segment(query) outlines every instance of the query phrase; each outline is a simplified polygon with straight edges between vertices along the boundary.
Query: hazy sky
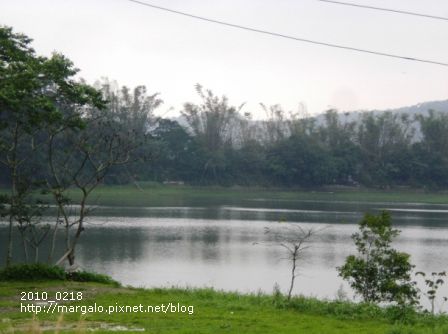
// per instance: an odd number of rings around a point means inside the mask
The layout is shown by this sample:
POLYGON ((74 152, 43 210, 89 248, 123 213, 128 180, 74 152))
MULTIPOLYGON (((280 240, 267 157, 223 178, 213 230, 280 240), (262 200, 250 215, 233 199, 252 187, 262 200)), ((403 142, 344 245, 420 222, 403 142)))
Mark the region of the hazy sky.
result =
MULTIPOLYGON (((258 104, 281 104, 286 110, 296 110, 299 103, 304 103, 311 114, 319 113, 330 107, 342 110, 394 108, 432 100, 448 99, 448 68, 427 64, 381 57, 302 43, 208 23, 141 6, 125 0, 2 0, 0 4, 0 24, 11 26, 33 38, 33 46, 39 54, 49 55, 55 50, 66 55, 81 69, 80 76, 92 83, 97 79, 106 76, 122 85, 146 85, 149 92, 160 92, 165 103, 158 113, 165 114, 170 106, 175 108, 166 115, 175 115, 186 101, 199 102, 193 86, 198 83, 220 95, 225 94, 235 106, 247 102, 244 110, 262 118, 263 114, 258 104)), ((308 39, 409 56, 448 62, 448 21, 436 20, 325 3, 314 0, 248 0, 244 1, 192 0, 153 0, 149 3, 215 19, 308 39)), ((448 0, 345 0, 360 4, 398 9, 448 17, 448 0)))

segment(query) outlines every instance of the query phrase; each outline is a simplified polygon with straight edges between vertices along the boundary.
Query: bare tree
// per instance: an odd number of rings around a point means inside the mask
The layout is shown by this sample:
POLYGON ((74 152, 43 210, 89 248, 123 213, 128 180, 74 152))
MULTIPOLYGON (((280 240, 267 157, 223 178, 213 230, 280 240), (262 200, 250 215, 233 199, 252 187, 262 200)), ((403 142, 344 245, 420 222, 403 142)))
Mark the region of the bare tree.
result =
POLYGON ((290 223, 280 229, 265 228, 265 234, 272 236, 272 238, 269 242, 269 244, 283 247, 287 254, 286 259, 290 261, 291 265, 291 278, 287 296, 289 301, 291 298, 296 278, 298 275, 297 271, 298 269, 298 263, 304 254, 304 251, 310 247, 309 243, 316 233, 320 232, 322 229, 317 230, 312 228, 306 229, 303 228, 299 225, 294 223, 290 223))
POLYGON ((83 128, 79 129, 63 126, 50 128, 48 132, 47 160, 49 173, 47 179, 47 187, 56 203, 58 212, 57 221, 52 232, 49 261, 51 261, 55 247, 59 225, 64 226, 65 252, 55 264, 62 264, 66 259, 71 267, 75 265, 75 251, 81 235, 85 228, 85 221, 92 207, 88 205, 88 199, 95 188, 103 182, 106 176, 114 167, 127 164, 140 158, 138 150, 146 141, 149 126, 149 122, 153 109, 160 104, 159 100, 150 103, 157 95, 145 98, 145 87, 138 87, 135 91, 133 96, 129 94, 127 89, 123 88, 123 96, 113 95, 109 102, 109 107, 104 110, 92 109, 85 109, 82 114, 83 128), (77 207, 73 205, 73 192, 77 192, 77 207))

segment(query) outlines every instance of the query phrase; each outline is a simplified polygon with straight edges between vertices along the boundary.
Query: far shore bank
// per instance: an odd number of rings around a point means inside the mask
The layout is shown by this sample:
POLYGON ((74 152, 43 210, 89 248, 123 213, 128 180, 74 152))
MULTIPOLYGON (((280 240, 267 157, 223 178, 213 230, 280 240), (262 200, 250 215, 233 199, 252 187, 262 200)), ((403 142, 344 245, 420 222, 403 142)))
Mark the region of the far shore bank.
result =
MULTIPOLYGON (((100 186, 93 192, 90 198, 90 203, 98 205, 127 206, 181 206, 186 204, 194 206, 194 203, 206 202, 218 205, 222 203, 237 202, 242 200, 263 201, 336 201, 359 202, 385 202, 408 203, 437 204, 448 204, 448 191, 427 191, 423 189, 397 188, 388 190, 351 187, 329 187, 313 189, 271 188, 234 186, 230 187, 178 185, 146 184, 128 185, 100 186)), ((71 191, 70 196, 75 200, 78 196, 77 191, 71 191)))
MULTIPOLYGON (((202 202, 219 205, 223 203, 235 202, 246 200, 262 202, 277 201, 335 201, 358 202, 377 202, 436 204, 448 204, 448 190, 432 190, 412 188, 396 188, 386 189, 338 186, 330 186, 312 189, 299 188, 255 187, 232 186, 228 187, 215 186, 168 185, 149 182, 140 182, 135 184, 119 185, 101 185, 93 191, 88 200, 88 204, 95 205, 120 206, 133 206, 137 207, 148 206, 180 206, 184 205, 193 206, 202 202)), ((76 203, 81 194, 75 189, 67 191, 67 195, 76 203)), ((0 193, 8 193, 7 189, 3 188, 0 193)), ((49 195, 44 196, 37 196, 45 200, 49 195)))

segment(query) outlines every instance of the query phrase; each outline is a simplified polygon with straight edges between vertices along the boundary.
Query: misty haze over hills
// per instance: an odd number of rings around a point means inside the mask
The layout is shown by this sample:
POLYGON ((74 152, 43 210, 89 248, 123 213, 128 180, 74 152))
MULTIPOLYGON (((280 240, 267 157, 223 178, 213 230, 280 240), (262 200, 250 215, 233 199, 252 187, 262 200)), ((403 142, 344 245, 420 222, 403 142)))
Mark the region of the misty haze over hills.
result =
MULTIPOLYGON (((369 113, 373 113, 375 116, 385 112, 389 112, 400 115, 408 115, 412 120, 417 115, 427 115, 430 109, 436 112, 448 113, 448 100, 443 100, 441 101, 429 101, 410 106, 402 107, 393 109, 379 110, 367 110, 345 111, 337 110, 341 123, 353 122, 357 122, 363 114, 369 113)), ((185 128, 190 128, 183 116, 171 117, 170 119, 175 121, 185 128)), ((322 113, 315 116, 308 116, 311 118, 315 118, 317 126, 325 123, 325 113, 322 113)), ((252 122, 256 124, 261 124, 265 122, 265 120, 253 120, 249 122, 252 122)), ((415 128, 417 137, 419 132, 419 128, 415 128)), ((286 116, 289 113, 285 113, 286 116)))
MULTIPOLYGON (((385 112, 391 112, 395 114, 406 114, 412 117, 416 115, 427 115, 429 110, 433 110, 437 112, 448 112, 448 100, 443 100, 441 101, 432 101, 420 103, 412 106, 400 107, 401 108, 382 110, 364 110, 344 112, 339 111, 339 113, 347 117, 341 117, 342 120, 353 121, 357 120, 362 114, 367 112, 371 112, 375 114, 379 114, 385 112)), ((321 114, 315 118, 320 118, 324 116, 321 114)))
POLYGON ((403 107, 395 109, 387 110, 390 111, 399 113, 418 114, 423 114, 430 110, 438 111, 443 112, 447 112, 448 110, 448 100, 444 100, 442 101, 433 101, 421 103, 413 106, 403 107))

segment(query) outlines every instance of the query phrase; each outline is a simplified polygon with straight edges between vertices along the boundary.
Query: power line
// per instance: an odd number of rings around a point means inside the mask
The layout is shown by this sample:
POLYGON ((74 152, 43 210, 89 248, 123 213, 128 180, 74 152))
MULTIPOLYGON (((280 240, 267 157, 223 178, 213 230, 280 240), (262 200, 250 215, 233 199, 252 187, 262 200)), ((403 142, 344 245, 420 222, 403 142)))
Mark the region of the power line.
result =
POLYGON ((419 13, 400 10, 391 9, 364 5, 353 3, 344 2, 329 0, 318 0, 316 1, 331 3, 341 5, 351 6, 355 7, 371 9, 376 10, 392 12, 402 14, 410 15, 428 18, 441 20, 448 21, 448 17, 443 17, 426 14, 419 13))
POLYGON ((358 48, 323 42, 302 38, 282 34, 235 24, 217 20, 191 14, 155 5, 137 0, 126 0, 141 5, 184 16, 204 21, 240 29, 287 39, 293 40, 301 42, 336 48, 358 52, 406 60, 419 62, 448 67, 448 63, 412 57, 401 56, 399 55, 358 48))

